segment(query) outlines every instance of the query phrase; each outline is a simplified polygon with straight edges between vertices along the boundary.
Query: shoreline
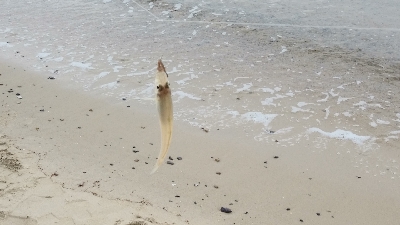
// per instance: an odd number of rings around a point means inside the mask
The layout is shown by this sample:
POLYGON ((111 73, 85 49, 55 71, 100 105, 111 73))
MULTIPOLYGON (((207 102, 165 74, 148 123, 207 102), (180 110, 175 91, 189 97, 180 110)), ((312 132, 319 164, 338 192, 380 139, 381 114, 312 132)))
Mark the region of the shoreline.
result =
POLYGON ((130 102, 129 108, 121 104, 110 105, 83 93, 63 89, 57 82, 2 62, 0 66, 2 101, 1 125, 4 142, 11 147, 10 151, 22 162, 22 168, 15 173, 1 166, 2 180, 5 185, 3 196, 15 201, 1 201, 2 220, 13 224, 30 220, 43 224, 50 221, 68 222, 78 224, 96 224, 95 220, 115 222, 119 220, 122 225, 136 220, 156 224, 233 224, 293 223, 330 224, 344 223, 361 224, 393 223, 399 219, 396 209, 400 207, 398 181, 382 176, 375 177, 354 166, 354 160, 360 151, 346 152, 355 145, 351 143, 341 143, 341 149, 331 149, 334 144, 325 149, 308 150, 309 143, 319 140, 317 136, 310 136, 308 140, 302 140, 295 146, 283 147, 276 143, 257 142, 244 135, 245 131, 235 128, 217 130, 213 129, 208 132, 178 121, 174 127, 173 140, 169 154, 175 164, 171 166, 164 163, 156 174, 149 176, 159 149, 159 127, 155 109, 154 115, 141 111, 141 104, 130 102), (49 204, 54 207, 47 210, 33 211, 32 203, 37 201, 49 204), (77 214, 73 210, 82 210, 89 206, 97 213, 77 214), (76 202, 68 214, 64 214, 67 206, 60 203, 76 202), (224 214, 219 211, 220 206, 232 209, 232 214, 224 214), (16 186, 6 186, 19 176, 16 186), (10 87, 15 91, 8 94, 10 87), (16 93, 20 93, 21 99, 17 98, 16 93), (182 156, 181 162, 175 159, 182 156), (25 204, 25 208, 16 206, 25 204))

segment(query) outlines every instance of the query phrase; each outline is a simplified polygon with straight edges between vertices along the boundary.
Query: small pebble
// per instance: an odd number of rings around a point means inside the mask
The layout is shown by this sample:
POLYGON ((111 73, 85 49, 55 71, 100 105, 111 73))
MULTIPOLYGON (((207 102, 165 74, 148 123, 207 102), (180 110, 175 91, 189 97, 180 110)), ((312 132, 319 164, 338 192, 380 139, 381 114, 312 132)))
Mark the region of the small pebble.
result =
POLYGON ((216 172, 217 175, 221 175, 221 172, 216 172))
POLYGON ((56 78, 51 76, 47 78, 50 79, 52 80, 56 78))
POLYGON ((214 185, 214 188, 218 189, 219 187, 216 185, 214 185))
POLYGON ((171 161, 167 161, 167 164, 172 165, 173 165, 175 164, 171 161))
POLYGON ((226 213, 230 213, 233 211, 230 209, 225 207, 221 207, 220 211, 226 213))
POLYGON ((169 158, 170 160, 174 160, 173 159, 170 155, 169 158))
POLYGON ((139 159, 135 159, 134 162, 139 162, 139 159))
POLYGON ((182 160, 182 157, 177 157, 178 160, 182 160))
POLYGON ((275 159, 280 158, 278 156, 274 156, 275 159))
POLYGON ((205 128, 201 128, 204 132, 208 133, 209 131, 209 130, 205 128))
POLYGON ((320 216, 320 213, 316 213, 317 216, 320 216))

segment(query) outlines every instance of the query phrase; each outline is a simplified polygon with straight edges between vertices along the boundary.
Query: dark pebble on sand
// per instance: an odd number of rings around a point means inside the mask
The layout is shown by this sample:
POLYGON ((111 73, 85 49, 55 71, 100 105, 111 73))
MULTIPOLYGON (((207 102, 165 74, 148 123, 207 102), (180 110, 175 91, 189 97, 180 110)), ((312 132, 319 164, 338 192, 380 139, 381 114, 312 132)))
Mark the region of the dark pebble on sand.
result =
POLYGON ((133 149, 133 153, 138 153, 140 151, 134 150, 133 149))
POLYGON ((267 161, 264 161, 265 164, 267 164, 267 161))
POLYGON ((125 101, 126 99, 127 98, 123 98, 121 99, 125 101))
POLYGON ((174 160, 173 159, 170 155, 169 158, 170 160, 174 160))
POLYGON ((320 213, 316 213, 317 216, 320 216, 320 213))
POLYGON ((278 142, 278 140, 275 140, 275 142, 278 142))
POLYGON ((226 213, 230 213, 233 211, 230 209, 225 207, 221 207, 220 211, 226 213))
POLYGON ((129 105, 126 107, 131 107, 129 105))
POLYGON ((113 166, 112 162, 111 164, 110 162, 110 166, 113 166))
POLYGON ((182 157, 177 157, 178 160, 182 160, 182 157))
POLYGON ((16 93, 17 96, 20 96, 20 93, 16 93))
POLYGON ((288 211, 290 211, 290 208, 285 209, 288 211))
POLYGON ((275 159, 280 158, 278 156, 274 156, 275 159))
POLYGON ((51 79, 52 80, 56 78, 51 76, 46 79, 51 79))
POLYGON ((39 110, 42 112, 44 112, 44 109, 39 110))
POLYGON ((139 159, 135 159, 134 162, 139 162, 139 159))
POLYGON ((221 175, 221 172, 216 172, 217 175, 221 175))
POLYGON ((301 218, 300 221, 300 222, 304 222, 301 218))
POLYGON ((171 161, 167 161, 167 164, 172 165, 173 165, 175 164, 171 161))
POLYGON ((135 169, 135 167, 132 167, 132 169, 135 169))
POLYGON ((244 214, 248 214, 247 210, 244 214))
POLYGON ((179 198, 181 196, 177 195, 175 197, 179 198))

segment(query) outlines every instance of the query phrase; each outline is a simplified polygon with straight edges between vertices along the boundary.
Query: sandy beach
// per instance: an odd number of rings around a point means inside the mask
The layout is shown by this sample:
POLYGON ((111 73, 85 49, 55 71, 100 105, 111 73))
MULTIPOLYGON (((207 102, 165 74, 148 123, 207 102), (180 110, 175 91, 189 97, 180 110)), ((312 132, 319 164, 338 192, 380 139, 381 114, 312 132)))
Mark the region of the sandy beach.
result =
POLYGON ((299 4, 300 12, 286 1, 273 1, 261 4, 238 2, 200 3, 192 2, 95 0, 91 1, 52 2, 32 1, 8 2, 1 8, 0 47, 0 224, 119 224, 123 225, 162 224, 398 224, 400 203, 400 141, 400 57, 398 53, 400 28, 395 15, 384 13, 386 5, 375 6, 376 12, 372 13, 373 4, 349 3, 351 7, 339 9, 337 5, 326 5, 322 2, 311 6, 299 4), (171 84, 174 107, 174 130, 168 159, 155 174, 150 175, 160 148, 160 131, 154 95, 154 79, 157 61, 162 56, 171 84), (231 209, 230 213, 221 212, 221 207, 231 209))

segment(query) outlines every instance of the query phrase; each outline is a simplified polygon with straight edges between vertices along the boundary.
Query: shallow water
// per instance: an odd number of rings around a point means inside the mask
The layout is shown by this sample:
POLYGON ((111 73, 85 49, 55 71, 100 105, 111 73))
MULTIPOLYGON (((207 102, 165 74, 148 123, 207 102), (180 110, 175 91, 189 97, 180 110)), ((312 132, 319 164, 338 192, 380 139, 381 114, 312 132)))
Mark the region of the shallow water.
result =
POLYGON ((399 2, 394 0, 383 4, 372 1, 353 1, 345 6, 327 1, 293 3, 288 1, 228 1, 210 2, 186 1, 179 3, 168 1, 122 1, 112 0, 76 1, 4 1, 0 10, 0 44, 1 58, 18 62, 43 74, 44 79, 52 75, 65 86, 120 103, 124 97, 134 107, 148 110, 153 108, 154 87, 153 82, 157 59, 162 58, 167 69, 173 89, 175 119, 206 129, 225 129, 243 127, 245 134, 255 140, 271 143, 278 139, 281 146, 291 146, 316 134, 322 139, 314 147, 325 148, 330 139, 354 143, 354 150, 362 152, 381 149, 399 149, 400 118, 398 78, 400 53, 394 50, 400 48, 399 2))

